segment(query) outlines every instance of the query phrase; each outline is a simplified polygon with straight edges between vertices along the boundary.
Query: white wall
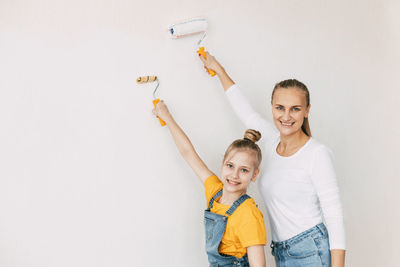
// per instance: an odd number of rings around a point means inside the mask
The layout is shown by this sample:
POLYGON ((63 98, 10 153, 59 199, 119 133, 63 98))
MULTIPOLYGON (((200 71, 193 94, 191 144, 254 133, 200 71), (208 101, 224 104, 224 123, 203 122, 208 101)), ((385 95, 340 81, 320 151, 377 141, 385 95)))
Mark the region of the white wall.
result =
MULTIPOLYGON (((137 85, 134 80, 140 75, 157 74, 161 82, 159 96, 164 99, 211 169, 218 173, 224 150, 232 140, 242 135, 244 127, 232 113, 217 79, 206 75, 195 52, 198 36, 177 40, 168 39, 165 29, 171 22, 202 15, 209 20, 209 30, 205 45, 220 60, 260 113, 270 117, 268 101, 273 85, 280 80, 295 77, 310 86, 312 106, 310 122, 314 137, 330 146, 335 153, 337 173, 345 211, 348 248, 346 266, 397 266, 400 213, 398 192, 400 172, 398 151, 400 147, 399 104, 399 4, 395 1, 317 1, 218 1, 104 0, 56 1, 0 0, 0 267, 63 266, 207 266, 204 248, 202 211, 205 206, 202 186, 178 154, 166 129, 161 127, 151 114, 153 85, 137 85)), ((254 185, 250 191, 261 205, 262 201, 254 185)), ((275 265, 267 248, 268 266, 275 265)))

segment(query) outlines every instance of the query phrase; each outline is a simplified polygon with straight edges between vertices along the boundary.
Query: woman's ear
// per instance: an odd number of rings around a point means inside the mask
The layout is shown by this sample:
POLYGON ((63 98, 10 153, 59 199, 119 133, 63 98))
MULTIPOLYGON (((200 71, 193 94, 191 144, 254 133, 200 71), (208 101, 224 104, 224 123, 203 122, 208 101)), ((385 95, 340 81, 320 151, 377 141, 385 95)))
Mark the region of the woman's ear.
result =
POLYGON ((305 118, 308 118, 309 113, 311 106, 311 105, 310 103, 306 109, 305 118))
POLYGON ((259 167, 254 173, 252 178, 251 179, 252 182, 255 182, 257 179, 260 172, 260 171, 259 167))

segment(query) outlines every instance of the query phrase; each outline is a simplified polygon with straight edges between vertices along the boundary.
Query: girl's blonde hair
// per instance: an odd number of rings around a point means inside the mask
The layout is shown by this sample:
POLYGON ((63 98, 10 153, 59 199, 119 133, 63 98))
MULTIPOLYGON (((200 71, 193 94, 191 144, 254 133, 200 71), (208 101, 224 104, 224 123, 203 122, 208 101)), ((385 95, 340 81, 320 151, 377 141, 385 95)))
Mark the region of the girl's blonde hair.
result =
POLYGON ((245 133, 243 139, 238 139, 234 141, 233 142, 227 149, 224 156, 223 161, 225 161, 226 157, 229 155, 232 150, 236 150, 237 149, 243 151, 254 151, 256 154, 256 161, 255 165, 256 169, 258 168, 261 162, 262 158, 261 150, 257 144, 256 143, 257 141, 261 139, 261 133, 258 131, 252 129, 248 129, 245 133))
MULTIPOLYGON (((307 108, 310 104, 310 96, 309 91, 305 84, 295 79, 289 79, 280 82, 276 84, 273 90, 271 98, 271 102, 272 104, 274 94, 277 89, 284 88, 296 88, 300 90, 304 93, 306 101, 306 106, 307 108)), ((307 136, 311 137, 311 131, 308 118, 304 118, 304 120, 302 126, 302 130, 307 136)))

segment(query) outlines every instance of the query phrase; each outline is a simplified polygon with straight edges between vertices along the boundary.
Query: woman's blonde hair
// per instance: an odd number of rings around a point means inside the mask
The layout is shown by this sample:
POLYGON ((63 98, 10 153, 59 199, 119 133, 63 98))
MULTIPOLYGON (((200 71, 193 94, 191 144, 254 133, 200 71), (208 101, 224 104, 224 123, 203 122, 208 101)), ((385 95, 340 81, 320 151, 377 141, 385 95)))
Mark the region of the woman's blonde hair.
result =
POLYGON ((229 155, 232 150, 243 150, 248 151, 246 150, 254 151, 256 154, 256 161, 255 165, 256 169, 258 168, 261 162, 262 158, 261 150, 257 144, 256 143, 257 141, 261 139, 261 133, 257 131, 252 129, 248 129, 245 133, 243 139, 238 139, 232 142, 232 143, 227 149, 224 156, 223 161, 225 161, 226 157, 229 155))
MULTIPOLYGON (((289 79, 280 82, 276 84, 273 90, 271 98, 271 102, 272 104, 274 94, 277 89, 284 88, 296 88, 300 90, 304 93, 306 101, 306 107, 309 107, 310 103, 310 96, 309 91, 305 84, 295 79, 289 79)), ((311 137, 311 131, 308 118, 306 117, 305 117, 301 128, 302 130, 306 135, 311 137)))

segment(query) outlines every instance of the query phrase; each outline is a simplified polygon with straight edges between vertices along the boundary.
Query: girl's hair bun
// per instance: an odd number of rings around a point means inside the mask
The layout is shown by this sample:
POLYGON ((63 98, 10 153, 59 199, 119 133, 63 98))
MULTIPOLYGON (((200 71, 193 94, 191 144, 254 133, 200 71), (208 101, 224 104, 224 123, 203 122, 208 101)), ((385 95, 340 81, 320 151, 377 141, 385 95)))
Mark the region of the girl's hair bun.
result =
POLYGON ((262 160, 262 153, 260 148, 256 143, 257 141, 261 139, 261 133, 257 131, 252 129, 248 129, 245 133, 243 139, 238 139, 233 142, 227 149, 224 156, 223 161, 224 162, 229 154, 234 150, 243 151, 252 151, 256 152, 255 155, 256 159, 255 166, 258 168, 262 160))
POLYGON ((246 139, 254 143, 255 143, 261 139, 261 133, 258 131, 253 129, 250 129, 246 130, 246 131, 244 135, 244 139, 246 139))

